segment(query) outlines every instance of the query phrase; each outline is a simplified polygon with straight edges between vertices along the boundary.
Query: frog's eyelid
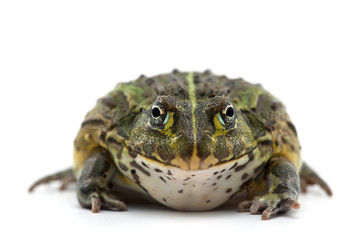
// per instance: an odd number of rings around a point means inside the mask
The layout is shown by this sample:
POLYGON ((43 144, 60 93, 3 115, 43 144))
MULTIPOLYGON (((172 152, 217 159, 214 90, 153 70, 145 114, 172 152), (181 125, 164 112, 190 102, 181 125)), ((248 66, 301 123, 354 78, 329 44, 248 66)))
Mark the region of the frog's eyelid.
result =
POLYGON ((225 124, 220 114, 219 115, 218 113, 217 118, 222 125, 226 125, 225 124))
POLYGON ((164 125, 168 122, 170 117, 168 111, 166 117, 163 122, 164 125))

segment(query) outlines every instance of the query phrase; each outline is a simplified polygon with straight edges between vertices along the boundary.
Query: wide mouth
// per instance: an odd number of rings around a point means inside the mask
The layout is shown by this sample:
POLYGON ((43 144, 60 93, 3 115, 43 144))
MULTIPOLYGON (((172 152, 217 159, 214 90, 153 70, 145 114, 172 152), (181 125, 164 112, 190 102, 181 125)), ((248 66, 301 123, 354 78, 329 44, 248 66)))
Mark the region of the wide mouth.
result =
POLYGON ((253 153, 257 146, 246 151, 243 155, 235 157, 225 160, 221 161, 212 155, 204 159, 194 155, 187 160, 184 159, 178 156, 168 161, 165 161, 154 157, 150 157, 138 152, 131 149, 127 147, 125 147, 128 151, 129 156, 133 157, 140 156, 144 159, 145 162, 156 164, 160 166, 168 166, 185 170, 191 170, 189 171, 199 170, 203 170, 224 165, 233 164, 241 160, 245 161, 245 159, 254 159, 253 153))
POLYGON ((157 166, 160 168, 174 168, 172 169, 178 168, 182 170, 185 170, 193 172, 196 171, 202 171, 208 169, 213 169, 211 168, 219 169, 220 167, 224 167, 224 169, 234 167, 240 166, 247 163, 249 160, 253 160, 253 152, 254 148, 248 151, 244 154, 235 158, 225 161, 220 161, 216 158, 214 156, 210 156, 206 159, 202 159, 196 156, 193 156, 187 161, 179 157, 175 157, 175 158, 167 162, 154 158, 146 156, 140 153, 133 151, 128 148, 126 148, 130 157, 135 158, 140 157, 137 159, 142 159, 141 163, 143 166, 148 165, 157 166))

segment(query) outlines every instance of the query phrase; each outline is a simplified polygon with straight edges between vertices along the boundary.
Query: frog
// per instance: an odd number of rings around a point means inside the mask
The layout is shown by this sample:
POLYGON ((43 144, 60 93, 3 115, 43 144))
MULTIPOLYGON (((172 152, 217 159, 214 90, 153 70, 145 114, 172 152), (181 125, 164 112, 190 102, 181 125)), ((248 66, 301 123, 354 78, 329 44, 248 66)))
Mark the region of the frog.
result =
POLYGON ((331 197, 332 191, 325 181, 301 159, 301 148, 295 127, 286 111, 285 105, 260 85, 247 82, 242 78, 229 78, 224 75, 217 75, 208 70, 201 72, 182 72, 176 69, 169 73, 148 77, 142 75, 133 81, 119 83, 113 90, 98 100, 94 108, 88 112, 74 141, 73 167, 42 178, 30 186, 30 192, 40 185, 54 181, 61 181, 60 189, 65 189, 71 183, 75 182, 77 198, 80 205, 96 214, 101 210, 126 211, 128 207, 123 198, 116 194, 114 186, 121 187, 123 197, 135 192, 141 197, 147 198, 177 211, 208 211, 224 205, 235 195, 242 193, 246 196, 235 205, 238 211, 261 215, 261 219, 265 220, 301 207, 298 201, 299 192, 306 192, 309 185, 317 184, 331 197))

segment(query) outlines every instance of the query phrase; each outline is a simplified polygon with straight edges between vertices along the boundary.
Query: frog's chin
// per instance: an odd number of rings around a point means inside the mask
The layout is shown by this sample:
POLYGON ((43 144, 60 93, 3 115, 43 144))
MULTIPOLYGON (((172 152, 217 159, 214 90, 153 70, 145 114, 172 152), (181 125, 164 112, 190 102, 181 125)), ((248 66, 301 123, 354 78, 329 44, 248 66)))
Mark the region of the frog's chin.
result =
POLYGON ((138 154, 131 156, 122 158, 123 164, 129 167, 121 172, 135 182, 153 198, 159 202, 167 206, 178 210, 187 211, 202 211, 211 209, 219 206, 227 201, 234 193, 238 192, 242 185, 251 178, 256 162, 249 158, 249 155, 245 155, 235 160, 203 169, 183 169, 177 166, 168 165, 138 154))

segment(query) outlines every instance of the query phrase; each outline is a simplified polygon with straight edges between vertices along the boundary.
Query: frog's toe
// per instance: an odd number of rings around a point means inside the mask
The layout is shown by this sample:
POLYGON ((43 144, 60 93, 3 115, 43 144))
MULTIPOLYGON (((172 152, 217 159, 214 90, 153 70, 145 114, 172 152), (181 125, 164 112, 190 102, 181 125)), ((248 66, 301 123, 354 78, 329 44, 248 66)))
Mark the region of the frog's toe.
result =
POLYGON ((94 192, 88 195, 90 196, 83 201, 79 199, 81 205, 88 208, 92 208, 91 209, 93 213, 97 213, 102 209, 117 211, 126 211, 127 209, 127 205, 123 202, 119 200, 113 198, 104 193, 102 193, 94 192))
POLYGON ((102 207, 103 205, 105 209, 119 211, 127 211, 127 205, 123 202, 119 200, 114 199, 106 195, 104 195, 101 197, 102 207))
POLYGON ((262 220, 266 220, 273 216, 277 215, 279 213, 284 213, 288 211, 293 208, 294 209, 298 209, 300 208, 300 204, 296 201, 295 200, 287 199, 288 200, 283 200, 278 203, 267 207, 262 213, 262 220))
POLYGON ((89 198, 91 203, 91 208, 93 213, 99 213, 101 206, 101 201, 99 195, 97 193, 93 193, 89 198))

